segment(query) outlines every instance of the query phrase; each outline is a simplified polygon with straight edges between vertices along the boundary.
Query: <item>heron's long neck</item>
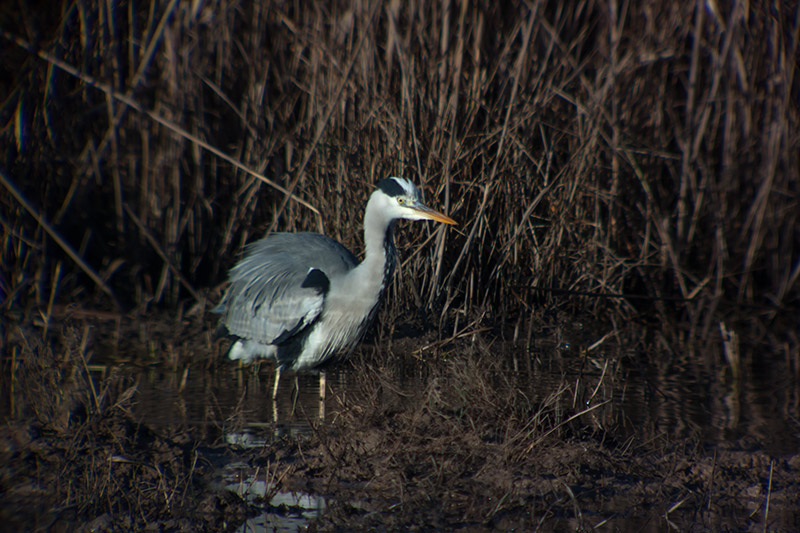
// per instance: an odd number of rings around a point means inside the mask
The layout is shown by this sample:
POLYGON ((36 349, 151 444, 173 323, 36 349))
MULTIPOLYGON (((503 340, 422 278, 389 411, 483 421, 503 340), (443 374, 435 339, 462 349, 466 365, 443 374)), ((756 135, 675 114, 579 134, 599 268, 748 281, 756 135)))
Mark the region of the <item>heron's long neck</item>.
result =
POLYGON ((380 299, 393 274, 396 262, 396 252, 393 235, 393 223, 380 206, 370 201, 367 206, 364 217, 364 231, 365 253, 363 261, 350 273, 354 282, 352 289, 359 292, 362 297, 377 303, 380 299))

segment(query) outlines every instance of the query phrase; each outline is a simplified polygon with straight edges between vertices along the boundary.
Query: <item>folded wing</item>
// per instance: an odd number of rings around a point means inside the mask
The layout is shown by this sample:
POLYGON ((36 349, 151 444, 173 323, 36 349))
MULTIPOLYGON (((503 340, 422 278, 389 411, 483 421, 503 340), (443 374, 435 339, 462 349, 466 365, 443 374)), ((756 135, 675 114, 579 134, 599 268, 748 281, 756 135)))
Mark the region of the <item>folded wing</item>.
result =
POLYGON ((322 311, 331 280, 344 275, 357 265, 357 261, 351 252, 335 241, 322 235, 310 233, 277 233, 247 246, 244 258, 229 272, 230 285, 222 301, 213 311, 224 315, 222 321, 231 335, 261 343, 279 345, 288 342, 315 322, 322 311))

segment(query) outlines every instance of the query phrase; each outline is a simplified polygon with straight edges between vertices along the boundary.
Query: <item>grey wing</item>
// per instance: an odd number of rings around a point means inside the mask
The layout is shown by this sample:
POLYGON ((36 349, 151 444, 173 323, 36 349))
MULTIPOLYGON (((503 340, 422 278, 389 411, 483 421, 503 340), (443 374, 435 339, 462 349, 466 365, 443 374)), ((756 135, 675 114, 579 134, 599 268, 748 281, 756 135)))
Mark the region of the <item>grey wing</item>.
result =
POLYGON ((229 273, 230 285, 222 301, 213 311, 224 315, 222 320, 231 335, 267 344, 281 344, 313 323, 321 313, 331 279, 345 274, 357 265, 357 261, 351 252, 335 241, 322 235, 310 233, 277 233, 247 246, 245 256, 229 273))

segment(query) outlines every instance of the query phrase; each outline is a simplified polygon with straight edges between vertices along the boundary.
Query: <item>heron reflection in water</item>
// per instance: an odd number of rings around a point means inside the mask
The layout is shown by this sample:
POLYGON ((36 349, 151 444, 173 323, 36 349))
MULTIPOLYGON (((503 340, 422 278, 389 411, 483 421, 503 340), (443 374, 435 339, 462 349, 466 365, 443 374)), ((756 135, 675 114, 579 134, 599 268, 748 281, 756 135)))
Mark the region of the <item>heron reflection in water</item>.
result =
MULTIPOLYGON (((275 233, 246 247, 245 256, 229 272, 230 284, 221 302, 212 311, 222 315, 221 323, 232 337, 236 338, 228 353, 231 359, 249 362, 259 358, 271 358, 277 362, 273 393, 275 401, 282 369, 300 370, 313 369, 335 356, 346 356, 351 352, 374 319, 396 265, 396 251, 393 235, 394 222, 399 219, 430 220, 455 225, 453 219, 424 205, 418 188, 406 179, 391 177, 381 181, 370 197, 364 215, 365 259, 359 263, 353 253, 331 238, 315 233, 275 233)), ((325 381, 321 373, 320 396, 324 399, 325 381)))

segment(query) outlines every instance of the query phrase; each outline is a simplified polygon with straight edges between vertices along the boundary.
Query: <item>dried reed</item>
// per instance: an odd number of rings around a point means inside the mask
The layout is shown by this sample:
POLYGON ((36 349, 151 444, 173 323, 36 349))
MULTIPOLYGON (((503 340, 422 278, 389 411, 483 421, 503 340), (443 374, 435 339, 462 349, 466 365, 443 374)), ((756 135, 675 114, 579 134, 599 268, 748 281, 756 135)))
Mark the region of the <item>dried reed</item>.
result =
POLYGON ((8 186, 1 192, 5 304, 45 304, 52 293, 45 285, 61 270, 58 299, 87 298, 94 288, 113 293, 125 305, 174 304, 200 287, 219 283, 244 244, 270 229, 323 231, 359 251, 362 207, 376 179, 395 174, 411 177, 425 188, 431 202, 462 222, 458 232, 414 226, 400 236, 407 258, 388 317, 414 305, 439 312, 439 324, 477 314, 497 323, 542 304, 626 319, 643 312, 688 323, 692 336, 704 338, 723 319, 728 325, 754 318, 777 323, 800 304, 800 86, 797 82, 800 9, 787 3, 710 3, 516 2, 482 6, 466 3, 248 3, 226 0, 213 3, 60 3, 43 14, 24 2, 4 8, 0 16, 3 40, 0 114, 5 155, 2 168, 30 202, 26 209, 8 186), (646 296, 642 299, 593 297, 599 293, 646 296), (48 234, 64 237, 55 247, 48 234), (41 232, 45 220, 55 229, 41 232))

